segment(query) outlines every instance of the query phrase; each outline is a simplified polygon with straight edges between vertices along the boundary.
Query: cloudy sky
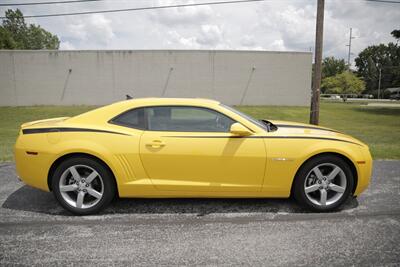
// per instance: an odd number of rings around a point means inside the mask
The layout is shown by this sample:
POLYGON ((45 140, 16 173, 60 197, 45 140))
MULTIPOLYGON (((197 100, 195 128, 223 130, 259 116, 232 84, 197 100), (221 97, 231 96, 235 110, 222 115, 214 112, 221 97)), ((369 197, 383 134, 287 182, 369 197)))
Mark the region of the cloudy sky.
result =
MULTIPOLYGON (((61 49, 225 49, 291 51, 310 51, 314 47, 316 0, 267 0, 262 2, 180 8, 77 16, 27 19, 28 22, 39 24, 48 30, 58 35, 61 40, 61 49)), ((390 33, 394 28, 400 29, 400 4, 376 3, 359 0, 326 0, 324 39, 324 56, 333 56, 347 59, 347 46, 350 26, 354 36, 352 51, 356 54, 369 45, 394 41, 390 33)), ((216 0, 106 0, 101 2, 30 6, 19 7, 25 15, 72 12, 140 7, 199 2, 221 1, 216 0)), ((26 0, 26 2, 44 2, 49 0, 26 0)), ((0 10, 3 15, 7 7, 2 7, 0 10)), ((2 2, 24 2, 7 0, 2 2)))

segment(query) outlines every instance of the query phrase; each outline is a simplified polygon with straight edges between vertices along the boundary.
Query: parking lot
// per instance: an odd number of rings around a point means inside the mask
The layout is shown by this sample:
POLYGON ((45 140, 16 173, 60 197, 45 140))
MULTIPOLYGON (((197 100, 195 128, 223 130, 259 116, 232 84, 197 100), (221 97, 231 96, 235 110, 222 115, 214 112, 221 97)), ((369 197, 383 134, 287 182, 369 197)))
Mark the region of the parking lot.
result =
POLYGON ((26 186, 17 180, 14 164, 10 163, 0 163, 0 265, 17 264, 40 264, 63 265, 67 264, 118 265, 123 264, 152 265, 255 265, 282 266, 303 265, 398 265, 400 261, 400 161, 375 161, 372 182, 368 190, 357 199, 349 199, 342 211, 330 213, 308 213, 291 200, 259 199, 123 199, 114 201, 113 205, 98 216, 73 217, 59 207, 52 195, 26 186))

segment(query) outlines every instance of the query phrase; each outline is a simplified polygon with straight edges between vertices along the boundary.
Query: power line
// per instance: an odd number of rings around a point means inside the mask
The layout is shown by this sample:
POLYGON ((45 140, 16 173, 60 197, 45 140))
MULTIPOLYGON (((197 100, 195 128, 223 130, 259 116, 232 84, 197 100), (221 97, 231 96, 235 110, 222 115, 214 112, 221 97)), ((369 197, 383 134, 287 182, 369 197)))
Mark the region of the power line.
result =
MULTIPOLYGON (((233 4, 251 2, 257 2, 266 1, 264 0, 237 0, 233 1, 209 2, 197 3, 187 4, 169 5, 165 6, 143 7, 136 8, 120 9, 107 10, 91 11, 80 12, 68 13, 43 14, 39 15, 32 15, 22 16, 25 18, 37 18, 50 17, 65 16, 84 15, 102 13, 110 13, 123 12, 132 11, 149 10, 160 9, 175 8, 184 7, 199 6, 212 5, 233 4)), ((0 17, 0 19, 6 19, 6 17, 0 17)))
POLYGON ((391 3, 400 4, 400 1, 383 0, 382 0, 363 0, 369 2, 385 3, 391 3))
POLYGON ((105 1, 103 0, 71 0, 67 1, 57 1, 41 2, 37 2, 19 3, 13 3, 3 4, 5 3, 0 4, 0 6, 20 6, 39 5, 43 5, 60 4, 64 4, 77 3, 88 2, 92 2, 105 1))
MULTIPOLYGON (((67 1, 59 1, 39 2, 17 3, 8 3, 4 4, 4 3, 0 4, 0 7, 5 6, 22 6, 41 5, 64 4, 82 3, 93 2, 108 1, 106 0, 69 0, 67 1)), ((63 14, 52 14, 29 16, 25 16, 26 18, 31 17, 41 17, 60 16, 77 15, 81 15, 99 13, 107 13, 114 12, 131 11, 147 9, 150 8, 145 8, 141 9, 127 9, 109 10, 101 11, 85 12, 81 12, 78 14, 71 13, 71 14, 67 13, 63 14)), ((368 2, 387 3, 391 3, 400 4, 400 1, 388 0, 362 0, 368 2)), ((178 5, 181 6, 212 5, 212 3, 200 3, 196 4, 178 5)), ((265 1, 263 0, 246 0, 248 1, 242 0, 243 1, 227 1, 227 4, 233 2, 246 2, 265 1)), ((213 4, 223 4, 225 3, 219 3, 213 4)), ((158 7, 161 8, 168 8, 167 7, 158 7)), ((175 7, 174 5, 169 7, 175 7)))
MULTIPOLYGON (((135 11, 157 9, 175 8, 182 7, 210 5, 232 4, 237 3, 256 2, 267 1, 265 0, 238 0, 236 1, 209 2, 201 3, 185 4, 164 6, 146 7, 137 8, 121 9, 108 10, 92 11, 81 12, 67 13, 45 14, 39 15, 28 15, 23 17, 26 18, 51 17, 60 16, 64 16, 83 15, 101 13, 110 13, 130 11, 135 11)), ((107 1, 105 0, 75 0, 71 1, 63 1, 41 2, 24 3, 8 4, 0 4, 0 6, 32 5, 49 4, 79 3, 84 2, 90 2, 107 1)), ((380 0, 363 0, 368 2, 393 3, 400 4, 400 1, 380 0)), ((5 19, 5 17, 0 17, 0 19, 5 19)))
MULTIPOLYGON (((39 5, 43 5, 62 4, 71 4, 76 3, 93 2, 108 1, 106 0, 68 0, 66 1, 58 1, 38 2, 18 3, 4 3, 0 4, 0 8, 2 6, 22 6, 39 5)), ((362 1, 370 2, 391 3, 400 4, 400 1, 388 0, 364 0, 362 1)))

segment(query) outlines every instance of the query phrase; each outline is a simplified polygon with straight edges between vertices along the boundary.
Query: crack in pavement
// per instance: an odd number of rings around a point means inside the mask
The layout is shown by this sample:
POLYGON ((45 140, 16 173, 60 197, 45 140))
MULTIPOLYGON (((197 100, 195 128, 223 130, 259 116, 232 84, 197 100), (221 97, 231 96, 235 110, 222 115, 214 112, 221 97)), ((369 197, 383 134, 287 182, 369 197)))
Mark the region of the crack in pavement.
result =
POLYGON ((112 225, 110 224, 127 225, 163 225, 168 222, 170 224, 179 224, 222 223, 243 224, 257 222, 294 222, 320 220, 340 220, 365 218, 374 217, 400 217, 400 210, 393 211, 382 211, 353 213, 324 213, 323 215, 319 214, 293 214, 287 215, 279 214, 271 214, 272 216, 268 217, 257 215, 224 218, 216 214, 209 218, 203 217, 196 219, 196 217, 186 218, 177 218, 178 216, 163 218, 158 216, 157 218, 139 218, 125 219, 121 220, 120 218, 99 219, 75 220, 52 220, 48 221, 42 220, 20 221, 12 222, 0 222, 0 227, 14 227, 18 226, 41 227, 44 225, 89 225, 93 224, 100 225, 112 225))

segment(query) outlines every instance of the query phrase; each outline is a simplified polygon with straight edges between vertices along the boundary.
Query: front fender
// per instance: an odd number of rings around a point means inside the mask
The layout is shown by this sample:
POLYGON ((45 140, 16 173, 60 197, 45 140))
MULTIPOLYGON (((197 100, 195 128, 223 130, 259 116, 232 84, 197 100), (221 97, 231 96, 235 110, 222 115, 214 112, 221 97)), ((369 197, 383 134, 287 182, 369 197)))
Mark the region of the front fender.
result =
POLYGON ((266 139, 267 161, 266 172, 263 187, 263 191, 274 197, 286 197, 290 196, 292 183, 299 168, 309 159, 319 154, 328 153, 337 153, 349 159, 356 168, 358 174, 359 172, 359 167, 356 161, 361 161, 364 157, 359 148, 360 146, 356 144, 330 140, 296 139, 286 139, 284 142, 279 139, 266 139))

